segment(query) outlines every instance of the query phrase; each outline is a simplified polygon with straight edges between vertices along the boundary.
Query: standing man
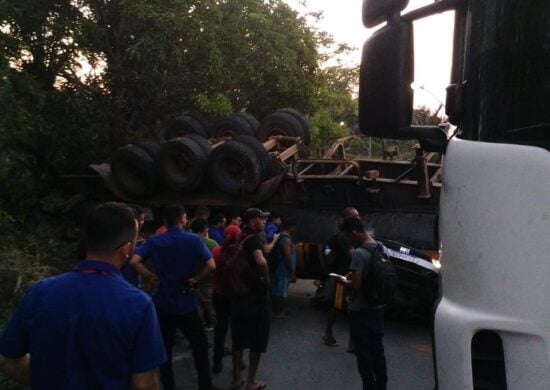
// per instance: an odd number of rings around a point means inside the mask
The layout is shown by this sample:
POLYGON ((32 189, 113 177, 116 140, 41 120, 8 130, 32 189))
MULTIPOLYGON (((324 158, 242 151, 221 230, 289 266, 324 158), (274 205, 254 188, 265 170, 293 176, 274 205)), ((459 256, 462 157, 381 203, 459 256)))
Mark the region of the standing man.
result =
POLYGON ((160 368, 161 380, 164 390, 171 390, 175 388, 175 382, 172 365, 172 350, 176 329, 180 330, 189 341, 194 356, 195 366, 198 372, 199 390, 208 390, 216 388, 211 384, 209 365, 207 338, 197 308, 197 294, 193 287, 211 273, 216 268, 210 252, 198 236, 184 231, 187 221, 185 209, 180 205, 172 205, 165 208, 164 216, 167 227, 167 231, 163 234, 150 237, 145 243, 136 250, 136 254, 131 258, 131 263, 142 277, 158 282, 158 286, 153 296, 153 300, 156 307, 168 360, 160 368), (153 266, 154 273, 150 272, 141 262, 143 258, 151 258, 153 266), (194 273, 199 263, 203 265, 198 272, 194 273))
POLYGON ((230 226, 235 226, 239 228, 241 228, 242 223, 242 219, 239 213, 232 213, 234 214, 230 214, 229 223, 224 230, 224 236, 225 234, 225 229, 230 226))
POLYGON ((209 232, 209 237, 217 242, 221 246, 224 242, 224 229, 227 221, 225 216, 219 212, 213 217, 209 232))
POLYGON ((124 281, 119 271, 131 255, 137 234, 137 223, 131 210, 126 206, 116 203, 105 203, 96 207, 87 218, 85 238, 86 260, 79 261, 71 272, 39 281, 29 289, 22 302, 0 337, 0 370, 24 382, 30 381, 31 388, 64 389, 159 389, 155 369, 166 360, 154 306, 147 295, 124 281))
POLYGON ((249 291, 246 295, 233 298, 231 320, 233 359, 233 381, 232 388, 238 388, 245 383, 241 378, 241 362, 243 349, 249 348, 249 369, 246 390, 256 390, 265 388, 267 384, 256 380, 256 374, 259 364, 261 353, 266 353, 269 336, 270 323, 269 276, 268 265, 263 253, 261 240, 258 234, 264 231, 266 219, 269 215, 256 208, 252 208, 245 211, 243 218, 242 247, 245 252, 248 265, 251 269, 254 279, 248 281, 247 286, 249 291))
POLYGON ((279 232, 279 229, 283 221, 282 219, 282 215, 278 213, 271 213, 270 219, 267 223, 265 228, 266 238, 268 243, 271 243, 273 241, 275 234, 279 232))
MULTIPOLYGON (((216 315, 212 301, 213 280, 214 274, 212 273, 206 277, 199 283, 197 284, 197 288, 199 296, 199 304, 198 302, 199 314, 202 319, 206 331, 213 331, 217 320, 216 315)), ((209 238, 209 228, 207 220, 203 219, 194 219, 189 225, 191 232, 198 235, 212 254, 213 258, 213 249, 219 246, 217 242, 209 238)))
POLYGON ((295 262, 296 258, 294 244, 292 240, 296 230, 296 224, 291 220, 284 220, 281 225, 281 232, 276 245, 271 254, 270 261, 271 292, 273 305, 273 313, 275 318, 279 319, 283 319, 287 318, 285 308, 285 304, 288 293, 288 287, 293 275, 295 262))
POLYGON ((384 252, 384 247, 370 236, 360 218, 346 218, 341 226, 341 230, 349 241, 357 249, 353 249, 350 271, 347 277, 342 277, 340 281, 352 287, 351 299, 348 306, 349 312, 350 334, 356 350, 358 369, 362 379, 364 390, 386 390, 387 374, 383 342, 383 305, 370 305, 364 291, 367 286, 362 284, 367 283, 373 253, 379 245, 384 252))
MULTIPOLYGON (((325 245, 324 252, 327 265, 327 274, 334 273, 344 275, 348 272, 351 260, 351 256, 353 248, 346 239, 341 231, 339 231, 329 239, 325 245)), ((333 329, 334 324, 339 311, 338 307, 342 307, 343 302, 336 302, 336 283, 333 278, 327 277, 326 281, 330 306, 327 316, 327 320, 323 342, 328 346, 337 346, 338 344, 334 336, 333 329)), ((348 218, 360 218, 359 212, 354 207, 347 207, 342 212, 338 224, 340 230, 341 222, 348 218)), ((350 342, 348 346, 348 351, 353 349, 350 342)), ((343 300, 345 294, 341 294, 341 299, 343 300)))

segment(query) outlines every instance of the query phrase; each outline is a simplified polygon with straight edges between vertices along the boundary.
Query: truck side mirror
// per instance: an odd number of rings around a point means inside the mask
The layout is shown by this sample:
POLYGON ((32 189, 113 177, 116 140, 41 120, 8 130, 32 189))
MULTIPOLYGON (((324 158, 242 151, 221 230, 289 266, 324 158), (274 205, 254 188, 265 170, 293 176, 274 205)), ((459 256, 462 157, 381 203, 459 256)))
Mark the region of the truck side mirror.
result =
POLYGON ((375 26, 385 21, 394 15, 399 14, 408 4, 409 0, 363 0, 362 11, 363 23, 365 27, 370 28, 375 26))
POLYGON ((412 22, 400 21, 395 23, 391 23, 375 32, 365 44, 363 50, 360 72, 359 87, 359 128, 366 135, 385 138, 400 139, 407 138, 398 130, 409 128, 411 124, 413 108, 413 91, 411 87, 414 75, 413 32, 412 22))

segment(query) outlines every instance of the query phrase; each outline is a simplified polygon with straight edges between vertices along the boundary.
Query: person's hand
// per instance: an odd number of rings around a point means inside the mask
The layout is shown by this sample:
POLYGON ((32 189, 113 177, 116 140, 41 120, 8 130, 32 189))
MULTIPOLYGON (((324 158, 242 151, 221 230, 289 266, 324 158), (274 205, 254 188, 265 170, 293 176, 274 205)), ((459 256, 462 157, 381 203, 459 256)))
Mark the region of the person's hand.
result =
POLYGON ((272 243, 273 242, 275 242, 279 239, 280 233, 275 233, 273 237, 272 243))
POLYGON ((160 280, 157 274, 151 273, 151 274, 148 279, 149 282, 152 288, 155 289, 157 288, 160 281, 160 280))

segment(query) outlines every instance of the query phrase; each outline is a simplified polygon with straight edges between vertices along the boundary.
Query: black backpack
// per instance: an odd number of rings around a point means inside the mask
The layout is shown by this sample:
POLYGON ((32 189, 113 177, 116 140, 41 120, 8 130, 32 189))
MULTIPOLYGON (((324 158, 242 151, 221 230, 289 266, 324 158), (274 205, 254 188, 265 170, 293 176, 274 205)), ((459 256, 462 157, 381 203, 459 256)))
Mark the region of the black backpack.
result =
POLYGON ((396 270, 382 244, 379 241, 375 248, 370 248, 364 245, 359 247, 371 253, 371 256, 367 272, 363 274, 362 286, 361 290, 370 306, 380 306, 390 303, 396 291, 398 283, 398 278, 396 270))

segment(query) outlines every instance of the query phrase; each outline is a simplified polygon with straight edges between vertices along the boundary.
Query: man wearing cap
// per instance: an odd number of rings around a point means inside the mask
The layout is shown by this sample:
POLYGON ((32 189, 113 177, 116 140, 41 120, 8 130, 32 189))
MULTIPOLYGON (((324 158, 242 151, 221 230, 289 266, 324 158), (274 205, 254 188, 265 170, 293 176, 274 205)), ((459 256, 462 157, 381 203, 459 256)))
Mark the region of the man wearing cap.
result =
POLYGON ((195 288, 197 283, 209 275, 216 268, 210 252, 199 237, 183 230, 187 223, 186 210, 179 204, 167 206, 164 211, 164 216, 167 227, 167 231, 163 234, 150 237, 143 245, 138 248, 130 263, 144 278, 158 282, 158 287, 153 296, 158 315, 168 361, 160 367, 161 380, 164 390, 171 390, 175 388, 175 382, 172 364, 172 350, 176 329, 180 330, 189 341, 193 353, 198 376, 199 390, 208 390, 216 388, 211 384, 211 379, 208 354, 208 341, 197 308, 198 297, 195 288), (154 273, 146 269, 141 262, 145 258, 152 258, 154 273), (197 265, 201 265, 200 270, 196 271, 197 265))
POLYGON ((30 287, 22 302, 0 337, 0 370, 23 381, 30 381, 31 388, 54 389, 159 389, 155 369, 166 360, 154 305, 147 295, 125 281, 119 270, 129 259, 137 236, 137 223, 131 210, 124 205, 116 203, 105 203, 96 207, 86 219, 85 260, 79 261, 71 272, 42 280, 30 287))
POLYGON ((259 364, 261 353, 266 352, 269 337, 270 325, 269 272, 268 265, 262 250, 262 243, 258 233, 264 232, 266 219, 270 215, 256 208, 252 208, 245 211, 243 218, 244 227, 242 234, 242 244, 249 264, 255 274, 257 280, 254 284, 249 286, 249 291, 246 295, 234 298, 232 304, 231 322, 233 350, 233 381, 232 388, 239 388, 244 382, 241 377, 241 362, 243 349, 249 348, 249 368, 246 389, 251 390, 264 389, 266 384, 256 380, 256 374, 259 364))

